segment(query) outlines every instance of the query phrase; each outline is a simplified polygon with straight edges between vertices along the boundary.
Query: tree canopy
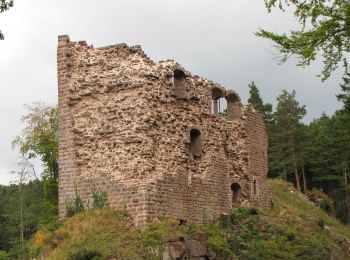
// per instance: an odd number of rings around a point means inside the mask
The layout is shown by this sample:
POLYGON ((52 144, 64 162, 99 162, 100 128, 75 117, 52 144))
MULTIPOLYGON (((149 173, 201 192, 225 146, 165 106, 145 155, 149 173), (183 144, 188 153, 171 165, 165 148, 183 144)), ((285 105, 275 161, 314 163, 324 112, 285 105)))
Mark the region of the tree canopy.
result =
POLYGON ((21 135, 17 136, 12 143, 14 147, 18 147, 22 155, 25 155, 28 159, 38 157, 42 160, 45 169, 44 176, 57 180, 58 176, 58 141, 57 137, 58 129, 58 122, 57 107, 53 107, 39 102, 35 102, 25 106, 27 110, 27 114, 22 117, 22 120, 26 125, 22 131, 21 135))
MULTIPOLYGON (((13 0, 0 0, 0 13, 4 12, 13 6, 13 0)), ((0 30, 0 40, 3 40, 4 38, 4 36, 0 30)))
POLYGON ((265 0, 269 13, 275 6, 284 11, 285 6, 292 6, 296 9, 294 13, 301 24, 301 30, 292 30, 289 35, 285 34, 277 34, 261 28, 255 35, 272 40, 280 51, 281 57, 280 61, 285 62, 291 56, 296 56, 299 61, 298 66, 307 66, 320 55, 323 59, 324 67, 321 73, 322 80, 328 79, 332 72, 342 64, 347 71, 347 56, 350 50, 350 2, 346 0, 265 0))
POLYGON ((265 121, 269 120, 271 117, 272 107, 273 106, 269 103, 264 104, 262 99, 260 95, 260 91, 259 90, 255 84, 253 80, 252 83, 248 85, 249 89, 250 96, 248 99, 248 104, 252 106, 255 109, 261 112, 262 112, 265 121))

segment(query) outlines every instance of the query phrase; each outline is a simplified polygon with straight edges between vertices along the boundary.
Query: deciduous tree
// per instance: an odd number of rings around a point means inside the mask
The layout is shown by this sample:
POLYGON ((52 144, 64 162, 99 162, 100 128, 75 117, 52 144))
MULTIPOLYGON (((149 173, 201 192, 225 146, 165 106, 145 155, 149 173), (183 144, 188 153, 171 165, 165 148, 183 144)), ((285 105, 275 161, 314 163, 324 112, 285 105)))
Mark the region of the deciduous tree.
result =
MULTIPOLYGON (((13 0, 0 0, 0 13, 7 11, 7 10, 13 6, 13 0)), ((0 30, 0 40, 3 40, 4 38, 4 36, 0 30)))
POLYGON ((338 68, 339 64, 343 64, 347 69, 347 61, 350 48, 350 2, 347 0, 265 0, 269 13, 275 6, 284 11, 286 6, 295 8, 294 14, 298 19, 301 24, 300 30, 293 30, 288 34, 279 34, 262 29, 256 33, 258 36, 272 40, 280 51, 281 57, 280 61, 285 62, 291 56, 296 56, 299 61, 298 65, 303 66, 307 66, 320 55, 323 59, 324 67, 321 73, 322 80, 326 80, 334 70, 338 68))
POLYGON ((25 127, 22 131, 21 135, 17 136, 12 143, 13 147, 18 147, 21 153, 22 154, 29 159, 38 157, 42 160, 45 169, 44 176, 52 179, 57 180, 58 176, 58 141, 57 137, 58 129, 58 121, 57 108, 54 106, 50 106, 46 104, 38 102, 33 103, 25 106, 28 112, 22 117, 22 122, 25 122, 25 127))

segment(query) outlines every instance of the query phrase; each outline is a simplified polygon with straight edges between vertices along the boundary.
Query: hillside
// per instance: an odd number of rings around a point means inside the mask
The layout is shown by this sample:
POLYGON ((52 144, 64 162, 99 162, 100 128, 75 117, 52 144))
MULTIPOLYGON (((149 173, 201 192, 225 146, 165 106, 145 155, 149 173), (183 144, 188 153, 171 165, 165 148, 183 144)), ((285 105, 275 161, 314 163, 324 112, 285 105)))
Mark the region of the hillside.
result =
POLYGON ((350 229, 317 207, 303 195, 299 193, 289 184, 280 180, 270 180, 269 184, 273 197, 273 209, 269 211, 251 208, 239 207, 234 208, 229 216, 225 217, 220 221, 203 225, 179 226, 166 219, 153 224, 143 231, 138 231, 133 228, 130 217, 124 212, 119 212, 108 210, 94 210, 81 213, 66 220, 60 227, 53 231, 42 229, 38 231, 32 240, 31 251, 32 257, 42 256, 46 259, 207 259, 350 259, 347 255, 350 238, 350 229))

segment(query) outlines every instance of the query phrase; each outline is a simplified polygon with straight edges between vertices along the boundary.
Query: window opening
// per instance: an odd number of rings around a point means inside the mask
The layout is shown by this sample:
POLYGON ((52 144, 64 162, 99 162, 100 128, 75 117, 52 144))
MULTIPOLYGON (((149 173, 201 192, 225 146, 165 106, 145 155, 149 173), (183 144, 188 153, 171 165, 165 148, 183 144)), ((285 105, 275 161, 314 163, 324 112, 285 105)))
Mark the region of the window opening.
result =
POLYGON ((201 132, 197 129, 191 129, 190 134, 190 144, 189 151, 193 156, 194 158, 198 158, 201 156, 202 150, 202 139, 201 132))
POLYGON ((185 73, 181 70, 176 69, 174 72, 173 82, 174 88, 174 93, 175 95, 178 99, 187 98, 186 87, 187 89, 187 84, 185 76, 185 73))
POLYGON ((232 203, 238 203, 238 200, 241 192, 241 188, 239 184, 238 183, 234 183, 231 185, 232 195, 232 203))

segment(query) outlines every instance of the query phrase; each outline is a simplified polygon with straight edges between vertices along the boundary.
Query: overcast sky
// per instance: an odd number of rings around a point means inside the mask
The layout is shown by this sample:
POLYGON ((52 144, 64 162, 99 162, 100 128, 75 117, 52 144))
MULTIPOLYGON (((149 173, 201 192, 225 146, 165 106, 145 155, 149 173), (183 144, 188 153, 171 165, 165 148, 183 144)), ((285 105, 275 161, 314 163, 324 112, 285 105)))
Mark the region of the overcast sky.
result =
POLYGON ((193 74, 202 76, 236 90, 245 103, 248 97, 248 83, 254 80, 265 102, 276 104, 275 99, 282 89, 296 90, 299 102, 306 105, 308 112, 305 123, 321 115, 322 111, 331 114, 340 106, 335 97, 339 89, 340 74, 336 74, 324 84, 316 77, 323 65, 319 62, 306 69, 296 67, 293 61, 279 66, 274 59, 276 51, 268 41, 258 38, 253 34, 260 28, 266 28, 276 32, 287 32, 292 28, 300 28, 291 12, 283 13, 276 10, 271 14, 267 13, 263 0, 122 0, 102 0, 98 1, 88 0, 31 0, 15 0, 15 6, 10 10, 0 15, 0 28, 5 35, 5 41, 0 41, 0 183, 7 184, 12 177, 8 174, 18 160, 18 153, 11 149, 11 140, 23 129, 19 119, 25 112, 23 104, 39 100, 52 104, 57 103, 56 51, 58 34, 69 34, 72 41, 84 40, 97 47, 125 42, 129 45, 141 44, 148 56, 154 60, 174 59, 193 74))

